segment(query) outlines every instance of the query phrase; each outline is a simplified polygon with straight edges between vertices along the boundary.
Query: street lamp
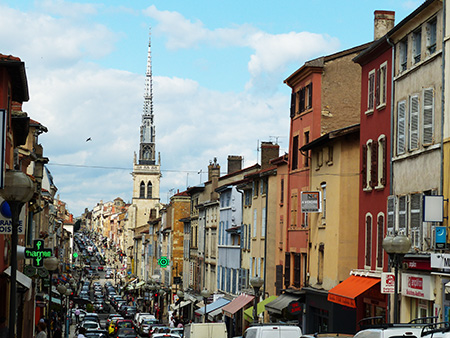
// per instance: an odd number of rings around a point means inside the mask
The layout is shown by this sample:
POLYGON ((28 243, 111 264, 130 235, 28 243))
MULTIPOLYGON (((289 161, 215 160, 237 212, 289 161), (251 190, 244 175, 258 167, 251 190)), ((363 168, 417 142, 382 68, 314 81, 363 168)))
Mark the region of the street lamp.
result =
POLYGON ((68 288, 67 289, 65 293, 66 297, 66 311, 65 330, 65 337, 68 338, 70 333, 70 324, 69 320, 70 316, 69 305, 69 296, 71 295, 72 291, 72 289, 68 288))
POLYGON ((254 323, 258 323, 257 307, 259 296, 259 291, 263 284, 264 284, 264 280, 260 277, 259 276, 255 276, 255 277, 250 278, 250 285, 253 287, 254 291, 254 296, 253 315, 253 321, 254 323))
POLYGON ((201 295, 203 298, 205 306, 204 317, 204 318, 203 322, 206 323, 207 321, 207 301, 211 294, 211 292, 205 288, 201 291, 201 295))
MULTIPOLYGON (((58 269, 59 261, 56 257, 48 257, 50 258, 45 258, 43 261, 43 267, 49 271, 50 281, 49 286, 50 284, 49 291, 49 300, 48 315, 48 319, 50 323, 51 321, 51 316, 50 318, 51 312, 52 292, 52 282, 53 272, 57 270, 58 269)), ((50 329, 48 330, 49 336, 51 338, 52 334, 51 330, 50 329)))
POLYGON ((398 271, 400 267, 403 260, 404 255, 410 251, 411 245, 411 240, 407 236, 400 234, 395 234, 394 236, 390 235, 386 236, 383 240, 382 245, 383 248, 389 256, 390 264, 394 266, 394 317, 394 323, 398 323, 398 271))
POLYGON ((27 202, 32 198, 34 191, 34 186, 32 181, 24 172, 17 170, 7 170, 5 173, 5 179, 4 188, 0 190, 0 194, 10 207, 12 224, 11 237, 11 274, 10 279, 11 283, 10 292, 9 323, 9 337, 14 338, 16 329, 17 301, 16 297, 17 291, 17 252, 18 238, 19 216, 23 206, 27 202))

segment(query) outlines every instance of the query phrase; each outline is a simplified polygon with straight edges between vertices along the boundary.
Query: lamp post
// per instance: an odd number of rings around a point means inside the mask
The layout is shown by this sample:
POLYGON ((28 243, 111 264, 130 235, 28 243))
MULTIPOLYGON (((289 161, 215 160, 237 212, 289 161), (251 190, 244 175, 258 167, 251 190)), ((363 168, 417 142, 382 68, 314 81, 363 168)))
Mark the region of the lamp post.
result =
POLYGON ((66 305, 65 324, 65 337, 68 338, 70 333, 70 325, 69 318, 70 314, 69 307, 69 296, 71 295, 72 291, 72 289, 68 288, 67 289, 65 293, 66 297, 66 305))
POLYGON ((21 171, 15 170, 7 170, 5 173, 5 181, 4 188, 0 190, 0 194, 10 207, 12 224, 11 237, 11 274, 10 278, 11 282, 10 292, 9 323, 9 337, 14 338, 16 329, 17 301, 16 297, 17 291, 17 252, 18 238, 19 216, 23 206, 27 202, 32 198, 34 191, 34 186, 32 181, 26 174, 21 171))
POLYGON ((201 295, 203 298, 205 306, 204 317, 204 318, 203 322, 206 323, 207 321, 207 313, 208 315, 207 308, 207 301, 211 294, 211 292, 205 288, 201 291, 201 295))
POLYGON ((411 246, 411 242, 409 238, 404 235, 400 234, 395 234, 394 236, 390 235, 385 237, 382 243, 383 248, 389 256, 390 264, 394 266, 394 323, 398 323, 399 316, 398 309, 398 271, 400 267, 403 260, 404 255, 409 252, 411 246))
MULTIPOLYGON (((67 287, 63 285, 58 285, 57 288, 58 293, 61 295, 61 307, 63 307, 62 304, 63 306, 63 302, 65 299, 64 295, 65 296, 68 289, 69 288, 65 288, 67 287)), ((63 315, 62 313, 61 315, 63 315)))
POLYGON ((253 323, 258 323, 257 305, 258 303, 259 295, 259 291, 263 284, 264 284, 264 280, 260 277, 259 276, 255 276, 255 277, 250 278, 250 284, 254 290, 254 296, 253 315, 253 323))
MULTIPOLYGON (((50 318, 51 312, 52 292, 52 282, 53 272, 57 270, 59 262, 57 258, 55 257, 51 257, 49 258, 45 258, 43 262, 44 268, 46 268, 49 272, 50 279, 49 288, 49 300, 48 315, 48 319, 50 323, 51 321, 51 316, 50 318)), ((48 331, 48 335, 50 338, 52 337, 52 333, 50 329, 50 327, 48 331)))

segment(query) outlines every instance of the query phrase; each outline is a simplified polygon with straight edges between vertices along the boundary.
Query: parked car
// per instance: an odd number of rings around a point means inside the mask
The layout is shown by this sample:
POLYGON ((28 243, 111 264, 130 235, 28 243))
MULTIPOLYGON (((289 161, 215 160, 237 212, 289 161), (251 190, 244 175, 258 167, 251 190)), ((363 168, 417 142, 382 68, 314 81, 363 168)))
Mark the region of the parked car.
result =
MULTIPOLYGON (((277 332, 277 335, 288 338, 297 338, 303 335, 300 327, 295 325, 289 325, 269 323, 267 324, 255 324, 246 329, 244 333, 243 338, 258 338, 273 337, 274 332, 277 332)), ((187 337, 187 334, 184 335, 187 337)))
POLYGON ((138 335, 135 329, 133 328, 119 328, 116 333, 111 337, 116 338, 138 338, 138 335))

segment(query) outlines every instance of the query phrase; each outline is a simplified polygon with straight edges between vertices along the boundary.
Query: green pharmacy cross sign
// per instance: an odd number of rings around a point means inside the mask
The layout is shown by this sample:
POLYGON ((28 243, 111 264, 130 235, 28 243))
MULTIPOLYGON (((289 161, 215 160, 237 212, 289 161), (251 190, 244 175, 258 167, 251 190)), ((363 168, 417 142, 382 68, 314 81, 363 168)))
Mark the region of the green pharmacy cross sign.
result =
POLYGON ((25 258, 30 259, 32 259, 33 265, 35 267, 42 267, 43 265, 43 258, 47 258, 52 256, 52 249, 48 248, 44 248, 44 241, 42 240, 34 240, 34 244, 32 248, 25 248, 25 258))
POLYGON ((168 258, 164 256, 163 256, 158 260, 158 264, 159 264, 161 268, 166 268, 169 264, 170 263, 168 258))

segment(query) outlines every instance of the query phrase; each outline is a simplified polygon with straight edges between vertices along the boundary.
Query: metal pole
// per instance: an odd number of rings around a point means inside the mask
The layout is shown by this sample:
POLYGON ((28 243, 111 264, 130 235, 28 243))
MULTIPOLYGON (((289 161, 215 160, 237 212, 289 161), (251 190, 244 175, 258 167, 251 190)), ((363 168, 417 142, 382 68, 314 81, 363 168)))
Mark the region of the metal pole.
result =
POLYGON ((11 283, 10 290, 9 325, 9 338, 14 338, 15 336, 17 308, 17 300, 16 296, 17 292, 17 287, 16 283, 17 279, 17 255, 18 235, 19 217, 20 211, 23 205, 23 202, 16 202, 8 202, 11 212, 12 225, 11 238, 12 245, 11 246, 11 274, 10 279, 11 283))
POLYGON ((394 285, 395 289, 394 296, 394 324, 398 323, 398 278, 399 258, 397 254, 394 254, 394 269, 395 273, 394 278, 394 285))
POLYGON ((204 314, 204 318, 203 322, 206 323, 207 323, 207 298, 204 298, 205 308, 204 314))
POLYGON ((254 289, 255 293, 253 309, 253 323, 258 323, 257 316, 257 312, 258 296, 259 296, 258 293, 259 293, 257 289, 255 287, 254 289))
POLYGON ((51 312, 52 294, 52 281, 53 271, 49 271, 50 280, 49 287, 49 298, 48 315, 48 321, 49 325, 47 329, 48 329, 48 337, 50 338, 52 337, 51 322, 51 312))

